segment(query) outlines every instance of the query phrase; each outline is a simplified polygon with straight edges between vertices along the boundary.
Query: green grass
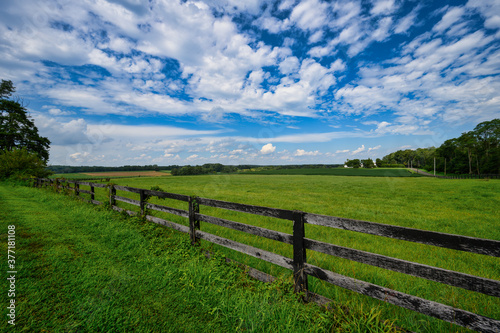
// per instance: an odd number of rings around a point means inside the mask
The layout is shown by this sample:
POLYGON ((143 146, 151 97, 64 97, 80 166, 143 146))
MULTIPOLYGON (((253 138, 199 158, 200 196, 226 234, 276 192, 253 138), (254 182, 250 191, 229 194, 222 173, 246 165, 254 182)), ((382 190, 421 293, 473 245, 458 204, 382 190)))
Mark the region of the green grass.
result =
POLYGON ((419 175, 413 174, 406 169, 390 168, 376 168, 372 169, 356 168, 313 168, 309 169, 305 168, 303 169, 285 169, 271 170, 249 171, 242 173, 245 174, 274 175, 321 175, 344 176, 358 176, 381 177, 419 177, 419 175))
MULTIPOLYGON (((291 291, 290 275, 282 276, 273 284, 265 284, 251 279, 238 268, 225 262, 219 253, 207 260, 200 248, 189 245, 187 235, 78 201, 46 190, 12 186, 0 183, 0 203, 1 251, 7 253, 7 225, 16 225, 16 326, 11 328, 6 319, 7 292, 2 293, 2 318, 0 330, 6 332, 228 332, 236 331, 247 332, 393 332, 389 322, 383 323, 377 308, 351 308, 349 312, 343 305, 334 305, 331 312, 312 304, 302 304, 291 291)), ((5 282, 5 268, 1 275, 5 282)))
MULTIPOLYGON (((173 177, 163 179, 143 178, 115 180, 117 184, 143 188, 159 186, 166 191, 236 202, 365 220, 420 229, 491 239, 500 240, 500 180, 447 180, 422 177, 335 177, 292 175, 214 175, 173 177)), ((306 237, 335 244, 488 278, 500 280, 500 264, 497 258, 428 246, 374 236, 310 225, 306 225, 306 237)), ((373 267, 308 251, 308 262, 339 273, 424 298, 460 308, 500 320, 500 299, 373 267)), ((312 290, 342 303, 349 302, 355 308, 362 306, 379 308, 384 318, 397 318, 396 325, 420 332, 467 331, 456 326, 334 287, 310 277, 310 285, 312 290)), ((284 232, 292 233, 292 222, 241 213, 220 210, 201 206, 202 213, 284 232)), ((203 223, 200 229, 286 256, 292 257, 291 246, 203 223)), ((213 246, 231 257, 272 274, 285 274, 285 270, 238 253, 213 246)), ((187 209, 187 205, 182 202, 153 199, 153 202, 173 207, 187 209)), ((155 215, 187 225, 186 219, 154 212, 155 215)), ((127 196, 137 199, 138 195, 119 191, 118 195, 127 196)), ((134 206, 118 203, 122 207, 137 210, 134 206)))

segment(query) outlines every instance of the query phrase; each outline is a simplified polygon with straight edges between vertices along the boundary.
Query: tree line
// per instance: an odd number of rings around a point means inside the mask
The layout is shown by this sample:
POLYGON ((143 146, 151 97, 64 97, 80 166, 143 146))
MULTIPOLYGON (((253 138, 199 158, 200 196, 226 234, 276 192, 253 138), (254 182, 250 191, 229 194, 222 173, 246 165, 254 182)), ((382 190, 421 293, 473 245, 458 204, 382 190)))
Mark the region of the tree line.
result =
POLYGON ((434 160, 435 162, 436 171, 450 174, 500 174, 500 119, 495 119, 480 123, 471 131, 462 133, 458 138, 454 138, 447 140, 439 147, 421 148, 414 150, 409 149, 405 150, 399 150, 383 157, 381 162, 387 164, 399 163, 409 167, 411 166, 428 170, 434 170, 434 160))

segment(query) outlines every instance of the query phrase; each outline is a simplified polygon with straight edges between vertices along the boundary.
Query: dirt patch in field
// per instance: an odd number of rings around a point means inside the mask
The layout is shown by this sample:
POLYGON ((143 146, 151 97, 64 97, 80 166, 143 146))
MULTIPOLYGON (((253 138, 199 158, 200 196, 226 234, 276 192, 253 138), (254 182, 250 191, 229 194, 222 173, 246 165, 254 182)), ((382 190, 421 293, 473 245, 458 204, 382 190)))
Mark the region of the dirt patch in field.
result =
POLYGON ((171 174, 170 173, 155 171, 119 171, 117 172, 98 172, 84 173, 84 174, 95 177, 132 177, 136 176, 147 177, 151 177, 168 176, 171 174))

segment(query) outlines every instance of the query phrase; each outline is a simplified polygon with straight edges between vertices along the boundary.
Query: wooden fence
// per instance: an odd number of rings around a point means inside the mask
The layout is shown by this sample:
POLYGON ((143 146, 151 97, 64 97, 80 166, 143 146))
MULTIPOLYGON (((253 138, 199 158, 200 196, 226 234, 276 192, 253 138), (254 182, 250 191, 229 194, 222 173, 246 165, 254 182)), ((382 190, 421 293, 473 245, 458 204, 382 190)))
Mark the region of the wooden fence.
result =
POLYGON ((475 276, 340 246, 306 238, 304 225, 309 224, 332 228, 347 230, 456 250, 470 252, 500 258, 500 241, 476 238, 421 230, 358 220, 280 209, 236 203, 158 191, 115 185, 108 185, 75 180, 66 180, 58 185, 57 180, 37 178, 34 182, 34 186, 40 187, 49 185, 73 191, 79 197, 81 193, 90 194, 90 202, 97 204, 103 203, 95 200, 95 187, 109 188, 109 203, 114 210, 125 211, 131 215, 139 213, 144 216, 148 209, 180 216, 189 219, 189 227, 149 215, 145 215, 146 220, 189 234, 193 245, 202 239, 219 245, 269 262, 293 271, 295 292, 308 292, 308 274, 340 287, 386 302, 480 332, 500 332, 500 321, 446 305, 338 274, 307 263, 306 251, 310 250, 397 272, 438 282, 495 297, 500 297, 500 281, 475 276), (211 234, 200 230, 200 222, 209 223, 293 245, 293 259, 211 234), (288 220, 293 222, 293 233, 289 234, 207 215, 200 213, 200 206, 204 206, 288 220), (149 203, 146 199, 151 196, 178 200, 187 202, 189 209, 185 210, 149 203), (130 211, 116 206, 116 200, 139 207, 139 212, 130 211), (139 200, 132 199, 117 195, 117 191, 131 192, 139 195, 139 200), (90 190, 80 189, 80 185, 90 186, 90 190))

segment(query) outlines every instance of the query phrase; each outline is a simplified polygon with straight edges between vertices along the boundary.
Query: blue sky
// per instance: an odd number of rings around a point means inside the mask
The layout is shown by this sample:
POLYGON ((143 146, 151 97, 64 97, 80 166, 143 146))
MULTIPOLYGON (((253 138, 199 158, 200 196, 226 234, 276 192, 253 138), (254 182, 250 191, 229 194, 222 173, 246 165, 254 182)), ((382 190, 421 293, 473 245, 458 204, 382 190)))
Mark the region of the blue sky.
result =
POLYGON ((500 2, 496 0, 444 1, 404 1, 392 0, 352 1, 290 0, 276 1, 254 0, 156 1, 122 0, 62 1, 8 0, 0 7, 0 78, 12 80, 41 133, 52 141, 49 163, 71 165, 157 165, 218 163, 229 164, 275 164, 342 163, 347 159, 380 157, 399 149, 439 146, 442 142, 474 128, 478 123, 500 117, 500 2))

